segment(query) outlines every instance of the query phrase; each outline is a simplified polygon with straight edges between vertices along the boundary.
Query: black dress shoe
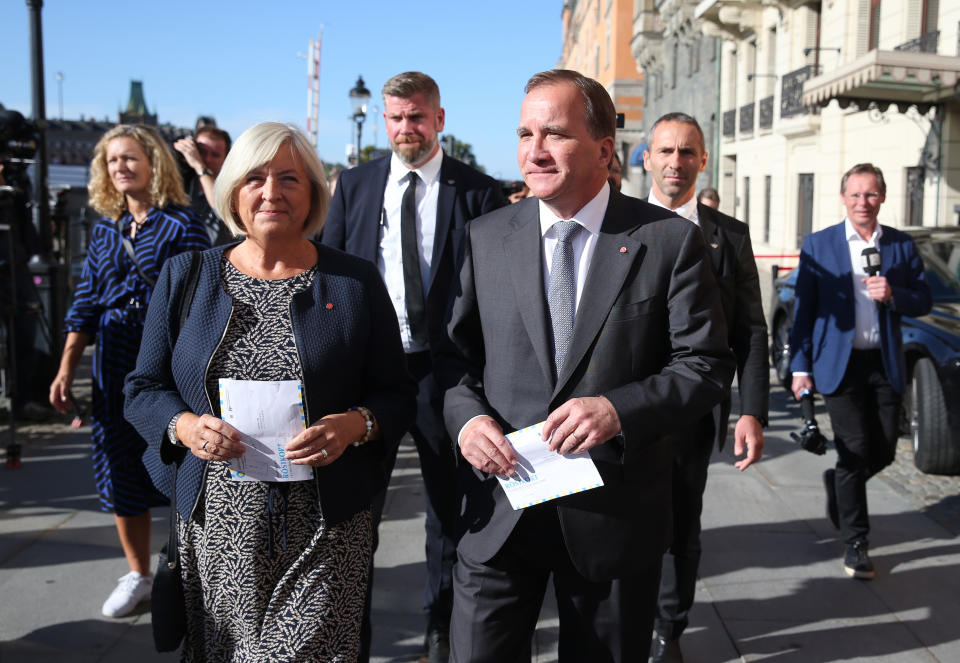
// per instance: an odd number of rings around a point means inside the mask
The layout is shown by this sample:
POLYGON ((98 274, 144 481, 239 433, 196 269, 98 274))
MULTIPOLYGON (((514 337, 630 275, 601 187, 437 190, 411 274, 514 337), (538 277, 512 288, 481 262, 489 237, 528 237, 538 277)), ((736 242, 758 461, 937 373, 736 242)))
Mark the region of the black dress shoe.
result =
POLYGON ((860 579, 873 579, 875 575, 874 567, 868 555, 868 543, 864 540, 858 540, 853 543, 848 545, 846 551, 844 559, 844 569, 848 576, 860 579))
POLYGON ((427 663, 448 663, 450 655, 449 633, 447 629, 431 628, 427 632, 426 637, 427 659, 427 663))
POLYGON ((679 639, 669 639, 655 632, 653 642, 650 663, 683 663, 683 657, 679 645, 679 639))
POLYGON ((829 469, 823 472, 823 482, 826 494, 826 510, 827 516, 835 529, 839 530, 840 528, 836 493, 835 478, 835 469, 829 469))

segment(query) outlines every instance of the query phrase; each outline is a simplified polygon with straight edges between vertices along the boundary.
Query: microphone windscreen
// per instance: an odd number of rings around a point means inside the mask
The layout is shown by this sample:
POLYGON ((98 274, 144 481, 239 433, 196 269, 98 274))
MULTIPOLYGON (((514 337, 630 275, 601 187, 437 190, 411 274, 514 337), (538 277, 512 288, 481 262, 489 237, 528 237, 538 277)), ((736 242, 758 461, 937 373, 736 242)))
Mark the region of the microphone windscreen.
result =
POLYGON ((861 264, 864 271, 868 276, 875 276, 880 272, 881 266, 881 259, 879 251, 874 247, 866 247, 861 254, 861 264))

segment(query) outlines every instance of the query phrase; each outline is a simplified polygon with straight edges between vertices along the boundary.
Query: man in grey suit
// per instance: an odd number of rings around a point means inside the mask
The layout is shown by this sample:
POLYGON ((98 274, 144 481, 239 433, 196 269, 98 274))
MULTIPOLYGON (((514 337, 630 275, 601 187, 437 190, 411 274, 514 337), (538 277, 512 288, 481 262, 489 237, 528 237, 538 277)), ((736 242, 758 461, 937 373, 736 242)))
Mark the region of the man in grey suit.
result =
POLYGON ((693 225, 665 210, 610 190, 606 169, 614 149, 615 107, 602 85, 575 72, 555 69, 531 77, 521 109, 518 160, 525 181, 535 197, 487 215, 469 226, 465 260, 449 326, 450 336, 467 368, 465 377, 445 395, 445 420, 462 453, 458 561, 454 574, 454 606, 451 637, 454 662, 515 661, 527 651, 548 579, 552 573, 560 611, 560 661, 638 661, 647 656, 654 618, 661 557, 667 546, 671 519, 670 472, 676 422, 699 419, 720 401, 732 378, 734 364, 725 336, 720 300, 701 233, 693 225), (543 443, 559 453, 589 452, 605 485, 521 510, 512 509, 494 474, 511 475, 518 457, 504 434, 545 420, 543 443))

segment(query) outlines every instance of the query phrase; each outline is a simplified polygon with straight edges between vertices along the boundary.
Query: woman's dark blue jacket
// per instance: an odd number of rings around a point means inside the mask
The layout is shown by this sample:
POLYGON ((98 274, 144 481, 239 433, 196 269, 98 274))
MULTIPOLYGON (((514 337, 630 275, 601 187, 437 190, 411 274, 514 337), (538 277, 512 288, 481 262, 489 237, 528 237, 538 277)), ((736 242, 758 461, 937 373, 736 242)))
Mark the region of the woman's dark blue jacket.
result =
MULTIPOLYGON (((394 449, 414 419, 416 385, 407 372, 396 316, 379 273, 372 263, 316 243, 319 268, 311 288, 294 296, 291 305, 292 326, 303 373, 307 421, 315 421, 328 414, 343 412, 356 405, 368 406, 379 424, 381 437, 360 447, 348 446, 342 456, 328 466, 313 469, 322 511, 328 523, 339 523, 369 505, 371 498, 387 484, 382 462, 388 451, 394 449)), ((224 335, 233 304, 220 283, 220 265, 225 246, 203 252, 195 295, 183 328, 179 329, 179 309, 191 256, 185 253, 168 260, 162 269, 149 305, 136 368, 126 377, 124 415, 149 444, 143 459, 156 487, 169 496, 172 482, 170 462, 183 457, 177 481, 176 509, 184 520, 193 514, 208 463, 171 444, 165 435, 173 415, 185 409, 197 414, 213 413, 205 389, 205 374, 211 358, 224 335)))

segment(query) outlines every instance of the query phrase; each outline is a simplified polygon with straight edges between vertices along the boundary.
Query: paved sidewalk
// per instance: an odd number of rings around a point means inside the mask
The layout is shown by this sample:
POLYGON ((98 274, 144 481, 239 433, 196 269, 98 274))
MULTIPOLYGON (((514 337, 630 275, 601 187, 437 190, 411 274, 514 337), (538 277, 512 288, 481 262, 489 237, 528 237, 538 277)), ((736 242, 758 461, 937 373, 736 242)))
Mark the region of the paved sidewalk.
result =
MULTIPOLYGON (((765 460, 744 473, 737 472, 728 453, 714 458, 705 500, 703 561, 696 605, 682 647, 689 662, 759 661, 774 658, 780 663, 960 661, 960 537, 949 513, 911 492, 903 467, 889 469, 868 485, 873 527, 871 552, 879 572, 873 583, 848 579, 841 569, 842 544, 825 518, 820 474, 835 461, 832 451, 820 458, 797 449, 787 433, 800 427, 798 408, 776 388, 765 460), (938 519, 917 509, 925 504, 938 519)), ((92 483, 87 429, 73 430, 63 424, 35 424, 19 429, 18 438, 25 443, 22 469, 0 469, 0 663, 176 661, 178 656, 153 653, 147 604, 131 617, 112 621, 99 615, 100 604, 125 570, 111 515, 100 512, 92 483)), ((376 567, 374 662, 415 662, 422 652, 423 497, 415 450, 408 444, 402 447, 387 503, 376 567)), ((556 612, 547 604, 533 646, 537 663, 556 662, 556 612)), ((154 513, 155 550, 165 534, 166 510, 154 513)), ((960 480, 948 478, 941 485, 960 487, 960 480)), ((959 498, 954 494, 940 501, 956 505, 959 498)))

